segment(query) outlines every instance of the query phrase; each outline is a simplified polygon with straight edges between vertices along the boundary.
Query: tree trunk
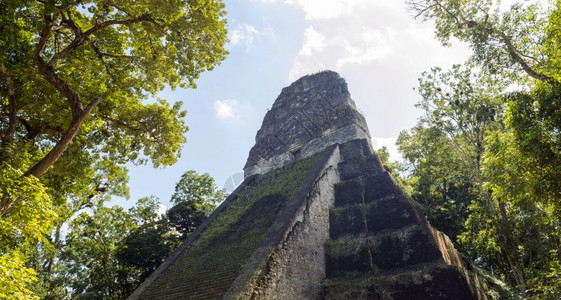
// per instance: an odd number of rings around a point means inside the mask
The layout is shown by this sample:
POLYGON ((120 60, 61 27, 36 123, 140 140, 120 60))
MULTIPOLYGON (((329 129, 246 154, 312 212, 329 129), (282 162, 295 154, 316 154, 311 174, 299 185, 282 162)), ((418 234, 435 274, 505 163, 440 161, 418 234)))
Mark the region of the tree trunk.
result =
POLYGON ((68 147, 71 143, 73 138, 78 132, 81 126, 94 107, 103 99, 100 98, 96 98, 86 107, 78 118, 74 118, 70 126, 63 136, 45 157, 26 172, 25 175, 27 176, 31 175, 39 178, 50 168, 68 147))
MULTIPOLYGON (((68 129, 63 136, 49 152, 47 155, 27 171, 23 176, 33 176, 38 178, 45 174, 49 168, 53 165, 72 142, 72 140, 79 130, 81 126, 87 117, 99 102, 101 102, 102 98, 95 98, 82 112, 77 118, 74 118, 68 129)), ((0 201, 0 217, 4 216, 9 210, 13 204, 17 199, 17 195, 11 194, 5 194, 0 201)))
POLYGON ((46 276, 46 281, 49 282, 51 278, 52 273, 55 261, 59 251, 60 251, 61 244, 60 240, 61 226, 57 225, 55 229, 55 238, 54 242, 55 252, 49 259, 48 265, 47 265, 46 269, 46 273, 45 278, 46 276))
MULTIPOLYGON (((504 241, 502 244, 503 252, 507 259, 516 282, 518 286, 523 297, 525 297, 526 293, 526 282, 524 270, 520 262, 520 255, 513 237, 510 230, 503 230, 504 237, 504 241)), ((502 201, 499 201, 499 208, 501 219, 499 222, 505 224, 508 222, 508 218, 505 205, 502 201)))

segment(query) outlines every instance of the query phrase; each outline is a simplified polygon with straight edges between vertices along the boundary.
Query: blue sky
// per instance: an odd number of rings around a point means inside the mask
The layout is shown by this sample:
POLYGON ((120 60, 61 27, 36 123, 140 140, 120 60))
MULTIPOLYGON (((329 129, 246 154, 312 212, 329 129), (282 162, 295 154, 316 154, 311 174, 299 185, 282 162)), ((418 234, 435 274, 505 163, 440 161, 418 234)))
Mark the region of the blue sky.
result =
POLYGON ((155 194, 166 206, 181 174, 188 170, 209 174, 214 177, 219 188, 223 187, 228 177, 241 172, 267 109, 271 107, 282 88, 304 75, 327 69, 335 71, 347 80, 352 97, 365 116, 375 145, 388 145, 395 158, 394 142, 399 132, 414 126, 420 113, 413 105, 421 99, 413 90, 421 73, 436 65, 446 68, 466 60, 469 50, 458 42, 447 49, 434 39, 432 25, 413 20, 403 1, 385 0, 225 0, 230 38, 228 58, 212 71, 204 73, 197 82, 197 89, 165 91, 158 96, 173 101, 183 101, 187 112, 187 123, 190 129, 179 161, 171 167, 156 170, 151 166, 129 166, 131 199, 127 202, 117 201, 124 206, 130 206, 139 198, 155 194))

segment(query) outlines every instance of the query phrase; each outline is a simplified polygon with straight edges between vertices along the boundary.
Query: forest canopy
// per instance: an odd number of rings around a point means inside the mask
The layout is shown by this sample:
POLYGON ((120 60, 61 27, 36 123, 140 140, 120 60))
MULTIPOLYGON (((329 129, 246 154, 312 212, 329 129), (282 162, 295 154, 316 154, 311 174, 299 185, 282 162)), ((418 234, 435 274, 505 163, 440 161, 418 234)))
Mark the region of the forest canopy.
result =
MULTIPOLYGON (((203 71, 211 70, 225 58, 226 26, 224 4, 219 0, 157 0, 135 1, 85 0, 8 0, 0 2, 0 200, 0 298, 30 297, 29 283, 36 279, 37 268, 29 264, 38 249, 55 251, 60 243, 60 227, 81 209, 95 206, 111 195, 128 196, 126 162, 140 164, 150 161, 156 167, 175 163, 186 140, 185 112, 180 102, 170 103, 163 99, 150 100, 165 87, 194 88, 196 80, 203 71)), ((46 259, 45 266, 52 266, 52 260, 46 259)))
POLYGON ((435 35, 446 46, 450 46, 453 40, 468 43, 472 53, 468 61, 445 71, 437 67, 422 74, 417 91, 423 99, 416 105, 424 112, 417 126, 401 133, 397 143, 409 170, 413 197, 423 205, 430 222, 457 242, 461 251, 472 261, 518 289, 520 296, 535 299, 559 299, 561 288, 561 168, 561 70, 559 66, 560 51, 561 1, 552 1, 548 8, 536 2, 517 3, 506 9, 501 9, 499 1, 410 0, 407 5, 416 17, 435 24, 435 35))

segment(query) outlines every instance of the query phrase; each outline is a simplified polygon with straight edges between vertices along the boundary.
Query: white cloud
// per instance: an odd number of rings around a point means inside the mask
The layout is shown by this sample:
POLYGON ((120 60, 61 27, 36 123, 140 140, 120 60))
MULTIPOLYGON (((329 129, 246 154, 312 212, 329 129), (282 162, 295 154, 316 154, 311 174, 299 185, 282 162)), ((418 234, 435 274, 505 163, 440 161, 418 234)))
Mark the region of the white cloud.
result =
POLYGON ((239 117, 239 112, 238 110, 239 106, 239 102, 234 99, 229 99, 227 100, 218 100, 214 102, 214 106, 216 118, 222 121, 234 120, 239 117))
POLYGON ((293 80, 308 73, 328 68, 340 72, 345 68, 352 66, 366 65, 386 60, 396 53, 396 49, 401 46, 399 39, 408 26, 410 18, 403 14, 403 3, 398 1, 376 0, 254 0, 266 3, 281 3, 298 6, 304 11, 308 25, 304 32, 304 39, 297 56, 293 60, 293 65, 289 73, 289 80, 293 80))
POLYGON ((306 20, 314 21, 321 20, 329 20, 354 15, 358 8, 368 7, 377 6, 375 7, 394 8, 400 8, 402 5, 401 1, 375 0, 251 0, 255 2, 270 3, 281 3, 299 6, 304 11, 306 20))
POLYGON ((395 33, 390 27, 384 27, 379 29, 370 27, 363 27, 353 35, 343 41, 346 55, 338 60, 336 64, 338 70, 348 64, 361 64, 383 59, 392 53, 396 45, 398 44, 394 37, 395 33))
POLYGON ((317 32, 313 27, 314 26, 310 26, 306 29, 305 36, 305 40, 303 45, 300 51, 299 50, 299 55, 306 56, 312 56, 313 51, 322 52, 325 46, 325 36, 317 32))
POLYGON ((349 1, 341 0, 289 0, 284 2, 301 6, 306 14, 306 19, 311 20, 332 19, 340 17, 349 13, 350 11, 350 6, 349 1))
POLYGON ((291 81, 309 73, 328 68, 336 71, 340 71, 344 68, 351 65, 362 65, 384 60, 395 53, 400 44, 396 37, 399 33, 395 29, 385 26, 369 26, 360 24, 356 22, 348 22, 332 21, 335 26, 309 26, 305 31, 305 37, 297 57, 294 59, 292 68, 289 73, 289 80, 291 81))
POLYGON ((267 27, 262 30, 259 30, 253 26, 248 24, 240 24, 234 29, 230 31, 229 36, 230 41, 229 45, 233 47, 234 46, 245 46, 246 52, 249 52, 251 49, 255 39, 263 37, 268 38, 273 41, 276 41, 276 36, 272 28, 273 27, 267 27))
POLYGON ((214 101, 214 108, 215 116, 219 121, 229 123, 234 122, 238 125, 243 125, 253 121, 254 121, 257 116, 254 107, 250 103, 246 102, 241 102, 235 99, 228 99, 224 100, 218 100, 214 101))
POLYGON ((158 218, 162 218, 166 214, 167 210, 167 206, 161 203, 159 203, 157 211, 156 211, 158 218))
POLYGON ((247 45, 252 43, 255 35, 259 33, 258 32, 253 26, 246 24, 241 24, 235 29, 230 32, 230 44, 234 46, 238 45, 243 43, 247 45))

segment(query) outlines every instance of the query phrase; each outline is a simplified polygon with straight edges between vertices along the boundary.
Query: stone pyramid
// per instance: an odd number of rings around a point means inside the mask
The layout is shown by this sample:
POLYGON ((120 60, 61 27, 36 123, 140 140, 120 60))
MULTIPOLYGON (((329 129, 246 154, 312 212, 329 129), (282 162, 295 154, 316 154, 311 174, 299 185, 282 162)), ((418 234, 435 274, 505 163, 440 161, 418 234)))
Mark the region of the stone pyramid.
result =
POLYGON ((219 207, 133 294, 129 299, 486 299, 486 284, 468 269, 447 237, 430 226, 417 204, 401 191, 372 150, 367 125, 351 98, 345 81, 336 72, 326 71, 301 78, 283 90, 265 117, 244 169, 246 179, 219 207))

